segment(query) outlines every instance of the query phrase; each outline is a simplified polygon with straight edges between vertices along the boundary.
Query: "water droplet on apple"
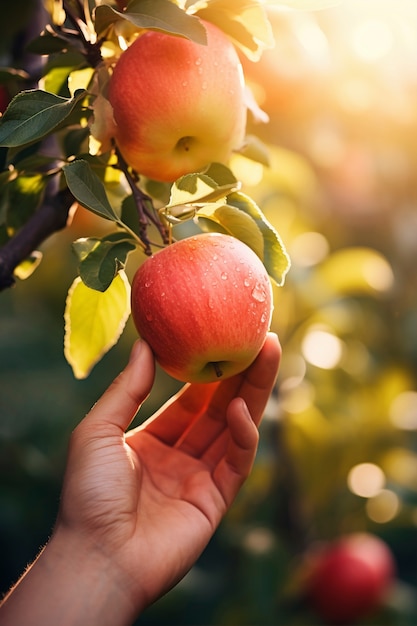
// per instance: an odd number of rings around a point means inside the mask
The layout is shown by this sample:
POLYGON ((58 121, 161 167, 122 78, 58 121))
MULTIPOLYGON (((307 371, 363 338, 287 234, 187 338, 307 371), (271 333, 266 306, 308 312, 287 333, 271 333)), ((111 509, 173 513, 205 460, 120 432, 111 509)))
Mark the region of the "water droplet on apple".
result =
POLYGON ((202 61, 201 58, 197 58, 195 61, 195 63, 197 66, 201 65, 202 61))
POLYGON ((257 283, 253 289, 251 294, 253 298, 257 301, 263 303, 266 299, 266 294, 265 290, 261 284, 257 283))
POLYGON ((214 261, 217 261, 218 257, 217 254, 214 254, 212 258, 213 258, 214 261))
POLYGON ((188 85, 188 81, 183 81, 182 84, 183 87, 187 87, 188 85))
POLYGON ((244 281, 244 285, 247 287, 249 287, 251 283, 249 279, 247 278, 245 278, 244 281))
POLYGON ((261 318, 260 320, 262 324, 265 323, 266 319, 266 317, 265 313, 262 313, 261 318))
POLYGON ((228 276, 229 275, 225 272, 224 271, 221 275, 221 279, 225 281, 226 279, 227 281, 228 276))

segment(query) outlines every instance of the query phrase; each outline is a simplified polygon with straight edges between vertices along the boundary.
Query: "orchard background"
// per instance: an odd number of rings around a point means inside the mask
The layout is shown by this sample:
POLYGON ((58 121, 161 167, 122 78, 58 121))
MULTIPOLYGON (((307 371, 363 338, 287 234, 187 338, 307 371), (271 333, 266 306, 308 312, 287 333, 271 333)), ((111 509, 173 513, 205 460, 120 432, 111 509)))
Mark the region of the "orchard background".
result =
MULTIPOLYGON (((317 625, 322 623, 299 594, 305 564, 301 556, 312 542, 364 530, 383 538, 392 550, 397 566, 396 582, 377 613, 359 623, 383 626, 415 625, 417 618, 417 288, 416 267, 417 192, 415 175, 417 116, 417 8, 412 0, 345 0, 313 11, 306 2, 287 2, 299 8, 288 9, 275 3, 268 9, 276 43, 256 64, 242 57, 248 85, 270 122, 249 120, 249 131, 266 146, 270 166, 236 155, 231 166, 235 175, 281 237, 293 263, 283 286, 274 288, 275 308, 272 327, 280 336, 284 354, 277 385, 262 424, 260 448, 253 473, 205 553, 184 581, 138 620, 138 624, 317 625)), ((115 346, 99 360, 85 379, 76 379, 63 353, 65 299, 78 270, 71 243, 81 237, 105 237, 109 231, 109 221, 80 207, 69 225, 41 243, 42 261, 32 275, 0 293, 0 588, 6 590, 47 539, 56 513, 68 438, 73 428, 124 365, 136 334, 130 319, 115 346)), ((27 58, 24 48, 27 37, 43 27, 37 0, 15 0, 2 17, 0 28, 0 64, 17 72, 0 72, 3 96, 17 94, 27 58)), ((180 386, 158 369, 156 385, 138 419, 144 419, 180 386)), ((132 252, 138 263, 144 253, 132 252)), ((37 189, 27 187, 28 198, 37 189)))

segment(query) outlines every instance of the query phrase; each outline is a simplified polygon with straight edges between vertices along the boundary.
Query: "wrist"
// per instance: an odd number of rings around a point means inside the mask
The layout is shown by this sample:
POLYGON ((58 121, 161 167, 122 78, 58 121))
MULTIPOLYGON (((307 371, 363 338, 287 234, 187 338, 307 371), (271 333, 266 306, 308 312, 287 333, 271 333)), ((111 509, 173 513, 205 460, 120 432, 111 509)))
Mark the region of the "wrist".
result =
POLYGON ((105 626, 126 626, 131 625, 140 612, 140 604, 134 602, 131 586, 131 582, 98 545, 94 545, 86 538, 58 524, 50 539, 36 560, 6 598, 0 610, 1 622, 5 626, 21 624, 28 626, 77 626, 87 624, 105 626))
POLYGON ((64 581, 73 588, 66 590, 66 596, 79 598, 80 612, 84 616, 83 623, 106 625, 118 625, 131 624, 139 612, 139 605, 135 603, 131 588, 131 581, 124 571, 119 568, 117 562, 108 555, 105 545, 92 541, 90 537, 75 532, 58 523, 45 550, 45 566, 61 567, 64 574, 64 581))

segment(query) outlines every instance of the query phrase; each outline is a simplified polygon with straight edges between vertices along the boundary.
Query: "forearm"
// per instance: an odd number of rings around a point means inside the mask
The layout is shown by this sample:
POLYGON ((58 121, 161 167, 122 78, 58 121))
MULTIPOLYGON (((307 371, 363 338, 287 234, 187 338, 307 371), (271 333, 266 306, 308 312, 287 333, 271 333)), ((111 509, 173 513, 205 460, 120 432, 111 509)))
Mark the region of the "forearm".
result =
POLYGON ((4 599, 0 607, 0 626, 76 626, 129 626, 137 615, 137 610, 122 582, 122 578, 112 565, 99 551, 83 545, 80 541, 64 531, 57 531, 52 537, 38 557, 4 599))

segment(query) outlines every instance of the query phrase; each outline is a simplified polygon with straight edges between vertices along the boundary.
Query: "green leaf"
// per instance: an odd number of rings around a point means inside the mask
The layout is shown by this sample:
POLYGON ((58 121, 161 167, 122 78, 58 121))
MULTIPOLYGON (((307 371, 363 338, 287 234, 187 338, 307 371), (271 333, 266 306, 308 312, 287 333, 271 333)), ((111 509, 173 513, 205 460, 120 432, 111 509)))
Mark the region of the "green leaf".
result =
POLYGON ((107 5, 97 6, 95 14, 95 24, 96 32, 100 35, 106 32, 111 25, 120 20, 126 20, 130 22, 138 28, 156 30, 187 38, 203 45, 207 43, 206 31, 198 18, 188 14, 170 0, 133 0, 128 6, 126 11, 122 13, 107 5))
POLYGON ((130 313, 130 285, 124 272, 122 269, 105 292, 101 292, 87 287, 79 276, 75 279, 68 293, 65 311, 65 331, 64 354, 73 371, 75 377, 79 379, 86 378, 94 366, 110 348, 114 346, 122 333, 130 313))
POLYGON ((127 234, 115 232, 100 239, 96 238, 81 239, 74 242, 73 247, 79 259, 79 272, 84 284, 93 289, 103 292, 108 289, 117 274, 124 266, 128 253, 135 249, 136 245, 132 237, 127 234))
POLYGON ((0 119, 0 145, 8 147, 16 147, 31 143, 44 137, 56 130, 71 114, 80 101, 86 96, 84 91, 79 92, 71 99, 64 98, 51 93, 40 90, 30 90, 21 92, 14 97, 5 113, 0 119))
POLYGON ((10 181, 9 188, 7 215, 7 224, 8 228, 16 232, 33 214, 39 207, 43 200, 46 183, 46 179, 41 174, 29 175, 21 175, 10 181))
POLYGON ((221 232, 225 232, 235 237, 248 245, 263 261, 264 255, 264 242, 262 233, 254 219, 249 215, 238 208, 228 205, 222 204, 221 206, 211 205, 207 205, 198 211, 197 216, 199 222, 205 230, 213 230, 212 226, 205 221, 214 222, 221 227, 221 232))
POLYGON ((268 222, 260 209, 252 199, 239 191, 228 196, 228 204, 241 210, 252 218, 261 232, 264 242, 263 256, 262 260, 270 276, 278 286, 283 286, 286 275, 290 267, 290 260, 283 243, 279 235, 272 225, 268 222))
POLYGON ((184 205, 195 205, 210 202, 214 202, 221 198, 223 198, 232 191, 239 189, 240 184, 230 171, 219 164, 213 164, 208 170, 203 173, 194 173, 184 175, 173 184, 171 190, 171 195, 168 207, 184 205), (217 181, 212 177, 217 177, 217 181))
POLYGON ((62 167, 68 187, 71 192, 80 204, 94 213, 104 218, 117 222, 119 219, 109 202, 106 193, 105 186, 98 176, 94 173, 87 161, 80 159, 72 162, 62 167))
POLYGON ((34 39, 27 45, 26 50, 31 53, 42 55, 51 55, 51 54, 72 48, 70 42, 64 37, 54 31, 50 25, 49 27, 42 32, 39 36, 34 39))
POLYGON ((231 37, 235 42, 251 60, 258 61, 264 49, 273 47, 274 40, 270 24, 262 0, 207 0, 201 9, 197 9, 200 3, 196 3, 198 16, 215 24, 231 37))

